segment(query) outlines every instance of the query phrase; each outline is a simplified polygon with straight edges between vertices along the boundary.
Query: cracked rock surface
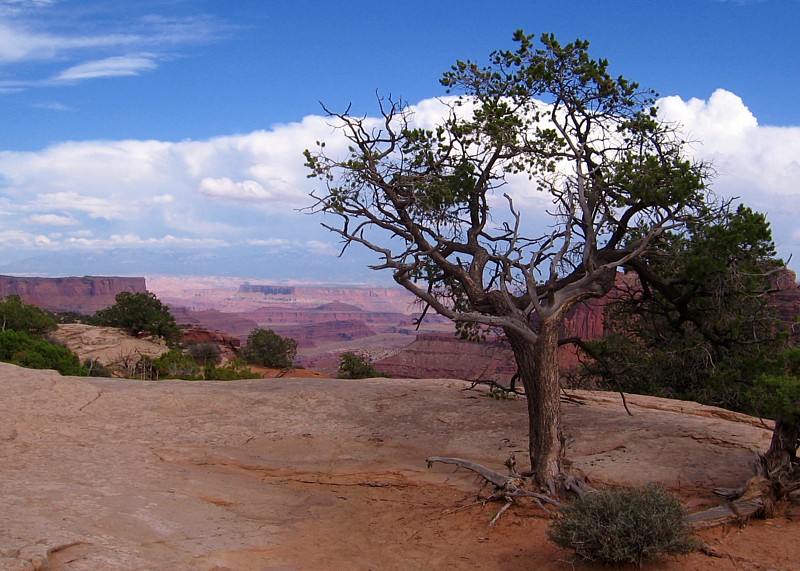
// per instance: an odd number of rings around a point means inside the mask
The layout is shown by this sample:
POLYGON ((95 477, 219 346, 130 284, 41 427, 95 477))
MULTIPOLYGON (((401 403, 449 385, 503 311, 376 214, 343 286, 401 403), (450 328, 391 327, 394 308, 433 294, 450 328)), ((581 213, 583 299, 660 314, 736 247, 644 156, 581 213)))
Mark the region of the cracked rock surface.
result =
MULTIPOLYGON (((0 362, 0 569, 104 570, 421 569, 570 569, 569 556, 545 541, 546 520, 523 500, 490 529, 487 524, 499 507, 474 502, 478 486, 470 474, 444 466, 426 469, 426 456, 460 456, 499 470, 512 451, 523 460, 527 433, 524 400, 497 401, 455 380, 400 380, 270 379, 228 382, 143 381, 63 377, 54 372, 26 370, 0 362)), ((630 417, 614 394, 577 392, 563 404, 568 468, 596 485, 638 485, 655 480, 678 492, 692 508, 711 503, 711 487, 738 487, 748 478, 756 451, 767 449, 770 433, 758 420, 701 406, 644 397, 629 397, 630 417)), ((730 547, 742 570, 752 558, 765 568, 784 568, 780 558, 797 558, 797 547, 769 550, 768 555, 743 554, 730 547)), ((726 568, 723 561, 696 555, 666 564, 663 569, 726 568)), ((798 525, 787 521, 761 532, 795 537, 798 525)), ((724 535, 714 546, 725 551, 724 535)))

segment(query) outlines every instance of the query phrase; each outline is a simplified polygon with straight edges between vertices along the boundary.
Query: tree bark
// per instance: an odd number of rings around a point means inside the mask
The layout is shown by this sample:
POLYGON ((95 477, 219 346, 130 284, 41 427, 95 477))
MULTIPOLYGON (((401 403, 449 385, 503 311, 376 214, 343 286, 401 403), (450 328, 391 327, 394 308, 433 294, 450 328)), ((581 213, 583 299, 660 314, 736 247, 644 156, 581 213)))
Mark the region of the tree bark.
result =
POLYGON ((799 487, 798 480, 800 480, 800 464, 797 457, 798 445, 800 445, 800 424, 783 419, 778 417, 774 428, 770 447, 763 457, 761 465, 762 475, 770 480, 773 484, 777 498, 799 487))
POLYGON ((537 340, 532 343, 513 330, 505 331, 514 354, 520 379, 525 389, 528 410, 529 430, 529 451, 532 475, 537 486, 555 495, 562 475, 562 446, 559 371, 557 356, 560 319, 552 319, 541 324, 537 340))

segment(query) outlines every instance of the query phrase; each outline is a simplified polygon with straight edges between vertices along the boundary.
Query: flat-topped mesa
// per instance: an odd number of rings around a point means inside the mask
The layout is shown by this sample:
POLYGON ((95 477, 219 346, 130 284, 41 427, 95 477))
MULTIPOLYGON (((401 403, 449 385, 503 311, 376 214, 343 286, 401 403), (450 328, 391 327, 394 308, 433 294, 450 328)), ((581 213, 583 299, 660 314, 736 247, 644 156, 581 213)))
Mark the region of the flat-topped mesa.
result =
POLYGON ((315 308, 333 302, 340 302, 368 312, 386 312, 409 313, 420 310, 415 307, 416 298, 409 292, 402 288, 394 287, 376 287, 337 285, 315 285, 287 286, 264 284, 252 284, 246 283, 239 286, 237 294, 243 300, 250 300, 257 308, 266 305, 286 305, 294 308, 301 307, 315 308))
POLYGON ((292 296, 295 292, 295 288, 290 286, 257 285, 249 284, 244 284, 239 286, 239 293, 258 293, 266 295, 287 295, 292 296))
POLYGON ((142 293, 147 291, 144 277, 95 276, 49 278, 43 277, 30 277, 0 276, 0 297, 11 295, 19 295, 23 302, 28 303, 49 311, 72 311, 84 314, 90 314, 114 304, 116 295, 122 292, 142 293))

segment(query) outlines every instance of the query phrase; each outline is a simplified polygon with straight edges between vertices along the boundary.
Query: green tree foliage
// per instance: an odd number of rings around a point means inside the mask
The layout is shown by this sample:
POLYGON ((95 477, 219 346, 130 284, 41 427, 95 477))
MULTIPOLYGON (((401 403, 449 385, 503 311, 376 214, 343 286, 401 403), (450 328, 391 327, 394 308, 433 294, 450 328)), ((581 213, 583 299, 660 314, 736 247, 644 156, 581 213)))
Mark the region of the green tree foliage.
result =
POLYGON ((345 379, 360 379, 378 377, 387 377, 388 375, 377 370, 363 357, 351 352, 345 352, 340 355, 339 366, 337 377, 345 379))
POLYGON ((286 368, 291 367, 297 352, 297 343, 295 339, 281 337, 273 331, 257 328, 249 334, 245 345, 240 352, 247 363, 276 368, 286 368))
POLYGON ((774 499, 780 499, 800 488, 800 461, 797 456, 800 445, 800 348, 794 347, 781 352, 770 370, 766 370, 758 376, 750 393, 751 402, 754 409, 775 419, 775 425, 769 450, 760 456, 759 471, 760 475, 769 479, 774 499))
POLYGON ((0 332, 0 361, 7 362, 28 368, 37 369, 54 369, 63 375, 82 376, 87 376, 87 370, 81 365, 77 356, 69 350, 65 348, 44 340, 37 338, 26 332, 7 330, 0 332))
POLYGON ((651 255, 646 266, 633 265, 640 273, 629 275, 627 290, 623 288, 618 298, 607 306, 607 325, 614 333, 604 340, 584 345, 596 360, 587 367, 587 374, 599 376, 607 388, 695 401, 741 411, 747 409, 748 393, 756 376, 765 370, 787 342, 775 309, 769 302, 768 293, 772 285, 771 273, 782 266, 775 256, 770 227, 763 216, 741 205, 735 212, 728 212, 713 223, 687 226, 686 232, 666 234, 651 255))
POLYGON ((137 293, 121 292, 115 298, 115 304, 95 313, 92 320, 93 324, 122 328, 134 336, 144 333, 164 338, 170 344, 177 342, 180 337, 180 330, 169 310, 152 292, 137 293))
POLYGON ((13 331, 24 332, 36 337, 41 337, 57 328, 56 322, 42 310, 33 305, 24 303, 18 295, 10 295, 0 300, 0 331, 13 331))
POLYGON ((644 489, 602 490, 596 493, 588 494, 563 509, 561 515, 553 522, 548 530, 549 539, 561 547, 574 550, 577 555, 586 560, 615 565, 634 564, 640 567, 643 562, 663 554, 675 555, 688 553, 696 549, 697 545, 684 521, 685 514, 678 500, 660 487, 650 484, 644 489))
POLYGON ((152 361, 155 373, 157 379, 173 379, 194 380, 198 378, 200 373, 200 368, 198 364, 192 356, 184 353, 178 349, 172 349, 152 361))
POLYGON ((223 365, 218 365, 211 361, 207 362, 204 368, 204 380, 211 380, 230 381, 234 380, 261 378, 259 374, 253 371, 247 367, 245 362, 239 360, 235 360, 223 365))
POLYGON ((380 117, 376 120, 361 114, 329 113, 348 142, 348 153, 336 158, 323 143, 304 154, 312 177, 318 178, 323 189, 315 191, 313 210, 328 215, 324 226, 342 237, 345 248, 357 243, 376 254, 375 269, 392 271, 394 280, 438 313, 452 319, 463 330, 481 324, 500 329, 511 346, 529 406, 529 453, 535 481, 544 489, 554 490, 562 479, 562 443, 557 348, 564 315, 575 303, 606 295, 613 287, 617 270, 637 262, 645 269, 665 233, 679 233, 690 223, 702 228, 728 209, 706 190, 706 166, 692 162, 677 132, 656 120, 655 93, 610 72, 608 60, 590 58, 588 42, 579 40, 563 45, 548 33, 537 39, 520 31, 515 34, 516 49, 492 52, 487 65, 459 60, 440 80, 453 97, 442 101, 449 109, 440 124, 429 129, 416 126, 413 110, 401 101, 379 99, 380 117), (527 184, 526 193, 540 192, 551 204, 546 221, 526 221, 510 190, 527 184))
POLYGON ((48 310, 47 314, 59 324, 87 323, 91 320, 90 316, 73 311, 63 311, 49 312, 48 310))
POLYGON ((783 271, 781 262, 776 259, 769 226, 763 216, 743 207, 712 225, 692 227, 686 233, 665 235, 659 250, 653 252, 647 268, 634 265, 639 277, 619 299, 608 306, 608 325, 617 332, 606 339, 582 345, 592 359, 584 370, 590 378, 599 378, 604 386, 632 392, 690 400, 776 419, 771 446, 761 458, 759 473, 770 479, 776 499, 800 486, 800 465, 796 457, 800 440, 800 350, 789 347, 792 341, 768 296, 776 275, 783 271))
POLYGON ((777 359, 770 370, 763 370, 757 376, 749 395, 752 409, 769 418, 779 418, 800 426, 800 348, 792 347, 779 354, 777 359))
POLYGON ((203 367, 209 362, 217 364, 221 361, 221 351, 218 345, 208 342, 202 342, 189 344, 186 348, 186 352, 193 357, 196 362, 203 367))

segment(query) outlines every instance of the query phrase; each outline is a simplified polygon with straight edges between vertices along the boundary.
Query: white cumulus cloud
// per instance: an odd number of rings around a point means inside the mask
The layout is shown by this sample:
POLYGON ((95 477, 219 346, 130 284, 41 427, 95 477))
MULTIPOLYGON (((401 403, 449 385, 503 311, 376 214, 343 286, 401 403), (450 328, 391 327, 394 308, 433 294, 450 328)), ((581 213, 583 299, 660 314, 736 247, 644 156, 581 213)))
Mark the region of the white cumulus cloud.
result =
POLYGON ((666 97, 659 101, 661 115, 667 120, 676 123, 686 136, 696 159, 709 162, 716 174, 711 187, 718 193, 727 198, 739 197, 740 201, 766 214, 771 223, 780 255, 786 258, 795 253, 800 254, 800 148, 800 126, 787 126, 783 127, 761 126, 741 98, 727 90, 717 89, 707 100, 695 99, 683 100, 678 97, 666 97))
POLYGON ((256 202, 268 201, 272 198, 272 194, 256 181, 248 180, 236 182, 228 178, 205 178, 200 181, 198 188, 200 194, 213 198, 217 198, 231 200, 235 201, 256 202))
MULTIPOLYGON (((71 245, 98 247, 103 243, 119 245, 192 245, 249 244, 276 248, 295 246, 334 254, 338 252, 337 237, 320 229, 318 217, 297 213, 314 202, 308 194, 322 183, 308 179, 302 151, 324 140, 330 156, 345 156, 347 143, 328 117, 308 116, 300 121, 254 132, 193 141, 124 140, 63 142, 35 152, 0 152, 0 213, 3 220, 0 247, 35 247, 40 228, 32 229, 31 224, 71 227, 67 238, 50 237, 49 249, 71 245)), ((683 129, 697 159, 710 162, 717 174, 711 187, 723 197, 740 197, 743 202, 768 214, 783 258, 800 249, 800 127, 762 127, 743 101, 734 94, 720 89, 704 100, 669 97, 660 100, 661 116, 683 129)), ((528 181, 514 181, 503 189, 514 193, 529 220, 538 223, 544 218, 542 202, 528 181)), ((428 99, 413 105, 416 124, 429 127, 448 110, 441 99, 428 99)))

